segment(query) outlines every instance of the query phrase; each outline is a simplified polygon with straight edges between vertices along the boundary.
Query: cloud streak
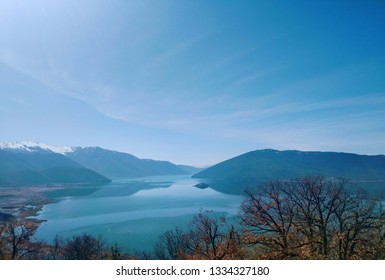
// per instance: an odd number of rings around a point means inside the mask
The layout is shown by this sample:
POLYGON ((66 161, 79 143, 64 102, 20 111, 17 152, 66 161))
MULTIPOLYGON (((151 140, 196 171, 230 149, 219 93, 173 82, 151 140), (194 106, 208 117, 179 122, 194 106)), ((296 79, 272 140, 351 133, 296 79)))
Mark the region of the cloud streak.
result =
MULTIPOLYGON (((283 4, 285 13, 268 3, 254 3, 224 4, 220 9, 209 1, 185 4, 171 1, 161 5, 145 2, 135 5, 131 2, 117 1, 112 6, 98 1, 92 5, 86 2, 71 1, 66 4, 37 5, 34 9, 19 10, 29 5, 0 11, 0 62, 16 72, 23 74, 5 90, 5 81, 0 77, 3 88, 0 95, 13 108, 3 108, 0 116, 5 119, 11 111, 20 112, 20 120, 24 117, 22 98, 33 96, 38 100, 67 100, 69 104, 83 104, 86 111, 99 112, 104 121, 91 122, 96 135, 105 131, 113 131, 105 142, 111 147, 111 143, 128 141, 140 151, 150 150, 167 158, 178 157, 182 150, 194 150, 195 154, 186 157, 199 157, 212 163, 213 158, 260 148, 344 150, 385 154, 384 144, 378 139, 384 139, 385 91, 385 53, 378 46, 385 46, 385 29, 379 7, 366 6, 371 19, 356 18, 352 21, 351 16, 336 7, 337 19, 331 15, 317 14, 310 20, 308 14, 288 4, 283 4), (23 75, 46 88, 44 94, 34 85, 24 84, 23 75), (323 22, 335 22, 338 28, 326 27, 323 22), (122 139, 116 140, 113 135, 123 135, 122 139), (103 123, 116 127, 116 131, 107 127, 103 123), (365 34, 367 41, 363 41, 359 34, 365 34), (143 143, 154 146, 142 148, 143 143), (8 97, 10 87, 14 95, 8 97)), ((93 142, 75 125, 64 125, 66 133, 82 135, 81 142, 93 142)), ((63 103, 61 110, 68 115, 74 112, 72 107, 63 103)), ((49 117, 35 112, 41 122, 48 123, 49 117)), ((28 128, 28 132, 35 130, 41 133, 42 129, 37 124, 28 128)), ((318 3, 309 3, 312 9, 317 11, 318 3)), ((37 104, 39 111, 49 111, 42 105, 37 104)), ((100 134, 99 139, 107 139, 105 135, 100 134)), ((34 137, 25 135, 28 140, 34 137)), ((20 135, 21 128, 15 135, 20 135)))

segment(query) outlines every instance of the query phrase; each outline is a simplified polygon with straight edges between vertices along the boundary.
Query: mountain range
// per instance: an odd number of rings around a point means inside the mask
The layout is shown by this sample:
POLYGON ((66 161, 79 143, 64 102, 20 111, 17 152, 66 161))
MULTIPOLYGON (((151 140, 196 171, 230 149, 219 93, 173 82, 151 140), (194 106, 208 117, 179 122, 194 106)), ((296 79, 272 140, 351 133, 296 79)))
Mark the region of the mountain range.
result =
POLYGON ((307 152, 294 150, 282 151, 268 149, 252 151, 224 161, 204 170, 190 166, 174 164, 168 161, 162 161, 147 159, 141 159, 131 154, 109 150, 98 147, 57 147, 28 141, 0 144, 0 186, 15 186, 94 183, 107 183, 116 178, 170 175, 184 175, 189 174, 208 183, 210 187, 219 191, 235 194, 242 194, 245 188, 252 188, 263 182, 270 180, 285 179, 308 176, 321 176, 327 178, 346 178, 354 182, 367 185, 372 183, 383 192, 385 192, 385 155, 379 155, 373 156, 334 152, 307 152))
POLYGON ((193 174, 199 172, 201 169, 183 165, 179 166, 168 161, 161 161, 149 159, 140 159, 130 154, 104 149, 97 147, 90 147, 80 148, 78 147, 69 152, 64 153, 67 157, 79 163, 84 166, 111 178, 128 177, 141 177, 148 176, 171 175, 180 175, 193 174))
POLYGON ((35 147, 33 150, 29 151, 22 150, 0 149, 0 186, 17 186, 40 185, 65 184, 96 183, 109 183, 110 179, 77 163, 61 154, 35 147))
POLYGON ((385 156, 381 155, 371 156, 348 153, 328 152, 306 152, 293 150, 283 151, 268 149, 249 152, 219 163, 196 174, 192 177, 204 179, 211 182, 210 187, 231 193, 242 193, 244 189, 254 187, 262 182, 279 179, 289 179, 307 176, 321 176, 327 178, 346 178, 352 181, 362 183, 374 182, 378 185, 385 186, 385 156))
POLYGON ((130 154, 103 149, 99 147, 57 147, 30 141, 23 141, 14 143, 6 143, 0 145, 0 186, 17 186, 40 185, 65 184, 104 183, 111 182, 110 178, 129 177, 155 176, 160 175, 178 175, 195 173, 201 170, 190 166, 179 166, 167 161, 159 161, 147 159, 140 159, 130 154))

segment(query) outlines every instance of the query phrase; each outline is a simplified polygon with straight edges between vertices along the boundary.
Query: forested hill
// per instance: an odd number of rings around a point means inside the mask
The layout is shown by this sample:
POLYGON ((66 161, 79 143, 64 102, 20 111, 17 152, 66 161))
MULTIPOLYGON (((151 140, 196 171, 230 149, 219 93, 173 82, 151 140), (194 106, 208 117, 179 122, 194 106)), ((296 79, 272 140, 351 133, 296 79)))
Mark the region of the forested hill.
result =
POLYGON ((82 148, 75 148, 71 151, 64 154, 68 157, 86 167, 96 171, 110 178, 129 177, 157 176, 162 175, 176 175, 193 174, 193 173, 188 172, 195 169, 191 166, 189 170, 186 166, 179 166, 167 161, 163 161, 148 159, 141 159, 131 154, 104 149, 97 147, 86 147, 82 148))
POLYGON ((246 186, 255 184, 261 181, 281 179, 287 179, 308 176, 322 176, 328 178, 332 177, 337 178, 343 177, 355 181, 372 181, 385 180, 385 156, 381 155, 371 156, 348 153, 330 152, 306 152, 293 150, 281 151, 269 149, 259 150, 246 153, 215 165, 193 176, 195 178, 202 178, 246 186))

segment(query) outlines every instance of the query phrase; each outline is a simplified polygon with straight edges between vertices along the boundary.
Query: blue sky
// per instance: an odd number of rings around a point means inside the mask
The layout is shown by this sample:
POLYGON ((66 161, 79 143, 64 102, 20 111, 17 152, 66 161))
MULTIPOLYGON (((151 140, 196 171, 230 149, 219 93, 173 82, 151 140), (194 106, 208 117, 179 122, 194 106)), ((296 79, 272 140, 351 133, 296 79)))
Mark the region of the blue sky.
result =
POLYGON ((248 151, 265 148, 353 152, 363 154, 385 154, 385 2, 380 0, 364 1, 189 1, 185 0, 165 1, 97 1, 36 1, 0 0, 0 143, 28 139, 54 145, 98 146, 128 152, 140 157, 168 160, 178 163, 197 165, 213 164, 248 151))

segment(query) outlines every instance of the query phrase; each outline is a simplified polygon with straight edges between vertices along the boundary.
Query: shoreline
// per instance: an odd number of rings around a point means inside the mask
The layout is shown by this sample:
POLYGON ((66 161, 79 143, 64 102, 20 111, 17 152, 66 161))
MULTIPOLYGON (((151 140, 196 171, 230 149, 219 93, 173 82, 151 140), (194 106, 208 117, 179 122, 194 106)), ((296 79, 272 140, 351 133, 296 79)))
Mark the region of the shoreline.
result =
POLYGON ((4 224, 13 220, 20 220, 28 222, 38 226, 45 221, 36 218, 45 205, 57 202, 55 200, 48 197, 46 193, 56 190, 61 189, 64 187, 33 186, 29 187, 0 187, 0 224, 4 224))

